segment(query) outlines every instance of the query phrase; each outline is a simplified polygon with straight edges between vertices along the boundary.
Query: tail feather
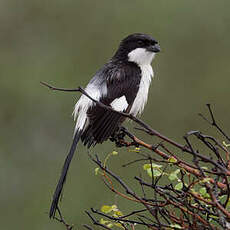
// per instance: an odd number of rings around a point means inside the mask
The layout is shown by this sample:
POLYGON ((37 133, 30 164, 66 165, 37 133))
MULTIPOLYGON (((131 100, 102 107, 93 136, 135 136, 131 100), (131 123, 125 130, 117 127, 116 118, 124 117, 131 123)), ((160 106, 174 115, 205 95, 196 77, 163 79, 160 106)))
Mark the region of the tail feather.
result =
POLYGON ((58 208, 58 205, 63 188, 65 182, 69 167, 75 151, 78 143, 80 139, 82 131, 80 130, 76 130, 76 132, 74 136, 73 142, 70 149, 69 153, 66 158, 62 169, 61 175, 60 177, 54 193, 53 196, 53 200, 50 208, 49 215, 50 218, 54 218, 55 216, 55 214, 58 208))

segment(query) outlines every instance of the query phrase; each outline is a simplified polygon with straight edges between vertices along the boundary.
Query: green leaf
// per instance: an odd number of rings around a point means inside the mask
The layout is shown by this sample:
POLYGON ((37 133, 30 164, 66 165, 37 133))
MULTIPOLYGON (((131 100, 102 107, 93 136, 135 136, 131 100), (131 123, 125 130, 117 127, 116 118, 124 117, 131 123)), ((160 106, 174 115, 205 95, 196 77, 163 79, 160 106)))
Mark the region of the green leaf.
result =
POLYGON ((227 195, 223 195, 219 197, 220 202, 223 202, 221 203, 225 202, 225 200, 227 197, 227 195))
POLYGON ((177 161, 177 159, 175 157, 171 156, 168 160, 168 162, 172 163, 176 163, 177 161))
POLYGON ((123 215, 123 213, 119 210, 116 211, 115 210, 113 216, 116 217, 124 216, 123 215))
POLYGON ((152 163, 152 168, 157 168, 155 169, 160 168, 163 166, 161 165, 157 165, 159 164, 152 163))
POLYGON ((148 170, 146 169, 151 168, 151 165, 149 164, 144 164, 143 167, 144 170, 148 170))
POLYGON ((205 170, 208 170, 208 167, 204 166, 200 167, 205 170))
POLYGON ((111 207, 113 212, 114 211, 119 211, 118 207, 116 206, 118 205, 113 205, 111 207))
POLYGON ((178 182, 180 183, 176 184, 174 188, 177 190, 182 190, 183 187, 183 183, 182 182, 178 182))
POLYGON ((118 152, 117 151, 113 151, 112 154, 113 155, 118 155, 118 152))
POLYGON ((170 224, 170 227, 178 229, 182 229, 182 227, 178 224, 170 224))
POLYGON ((108 228, 112 228, 114 224, 112 223, 110 223, 106 225, 108 228))
POLYGON ((178 169, 170 173, 168 177, 170 181, 171 179, 171 181, 174 180, 178 179, 179 181, 179 179, 177 175, 180 171, 180 169, 178 169))
POLYGON ((170 181, 171 180, 172 181, 178 179, 177 174, 176 175, 173 171, 173 173, 170 173, 168 177, 170 181))
POLYGON ((177 169, 173 172, 176 174, 180 173, 180 169, 177 169))
POLYGON ((135 149, 130 149, 127 151, 131 152, 135 152, 139 153, 140 152, 140 148, 136 147, 135 149))
POLYGON ((101 211, 104 213, 108 213, 112 211, 113 211, 113 210, 112 206, 104 205, 101 207, 101 211))
POLYGON ((228 144, 224 141, 223 140, 223 145, 226 147, 230 147, 230 144, 228 144))
POLYGON ((199 182, 202 183, 208 183, 211 182, 209 181, 213 179, 211 178, 207 177, 203 179, 199 182))
MULTIPOLYGON (((159 169, 163 166, 161 165, 157 165, 159 164, 152 163, 152 168, 155 169, 159 169)), ((151 164, 144 164, 143 167, 144 170, 146 170, 150 168, 151 170, 151 164)))
POLYGON ((148 168, 147 170, 147 174, 151 177, 157 177, 162 175, 162 172, 158 169, 154 169, 148 168))
POLYGON ((95 175, 98 175, 99 169, 100 168, 95 168, 94 172, 95 170, 95 175))
POLYGON ((210 218, 215 219, 219 219, 219 217, 218 216, 210 215, 209 216, 210 218))
POLYGON ((205 196, 207 193, 207 191, 205 187, 203 187, 199 189, 199 193, 203 196, 205 196))
POLYGON ((100 220, 100 224, 106 225, 110 223, 110 221, 106 220, 105 221, 102 217, 100 220))

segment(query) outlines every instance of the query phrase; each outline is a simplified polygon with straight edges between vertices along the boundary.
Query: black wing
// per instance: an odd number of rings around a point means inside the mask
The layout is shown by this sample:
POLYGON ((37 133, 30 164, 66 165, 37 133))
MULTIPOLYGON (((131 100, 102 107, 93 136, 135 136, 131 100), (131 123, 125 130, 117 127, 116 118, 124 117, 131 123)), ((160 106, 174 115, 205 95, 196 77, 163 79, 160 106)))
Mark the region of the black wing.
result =
MULTIPOLYGON (((141 78, 141 70, 136 64, 132 63, 128 63, 124 64, 117 64, 112 66, 109 66, 103 70, 103 76, 107 76, 106 83, 107 81, 107 95, 100 99, 101 102, 109 106, 115 99, 120 97, 125 96, 128 106, 125 112, 129 112, 131 108, 136 96, 138 91, 141 78)), ((117 128, 124 120, 122 116, 116 113, 107 110, 96 105, 87 110, 87 115, 89 119, 89 124, 83 133, 81 137, 83 144, 89 147, 98 143, 101 143, 106 140, 114 133, 117 128)))

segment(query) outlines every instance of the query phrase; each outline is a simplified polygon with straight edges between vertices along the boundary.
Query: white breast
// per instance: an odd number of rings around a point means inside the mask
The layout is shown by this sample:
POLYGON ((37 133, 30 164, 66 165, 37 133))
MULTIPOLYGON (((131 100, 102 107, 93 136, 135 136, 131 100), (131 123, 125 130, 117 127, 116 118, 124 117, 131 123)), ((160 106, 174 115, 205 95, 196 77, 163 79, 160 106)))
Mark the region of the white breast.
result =
POLYGON ((151 63, 155 56, 155 53, 147 51, 145 48, 137 48, 133 50, 128 54, 129 61, 134 62, 140 67, 141 71, 141 79, 138 92, 135 99, 130 112, 132 114, 135 116, 142 113, 143 110, 146 103, 147 103, 149 87, 151 82, 151 80, 154 75, 151 65, 151 63))
POLYGON ((135 116, 142 113, 143 110, 147 102, 148 96, 149 88, 152 78, 154 75, 152 68, 150 64, 146 64, 142 65, 139 65, 141 69, 141 73, 142 75, 140 83, 138 92, 131 109, 130 112, 132 114, 135 116))

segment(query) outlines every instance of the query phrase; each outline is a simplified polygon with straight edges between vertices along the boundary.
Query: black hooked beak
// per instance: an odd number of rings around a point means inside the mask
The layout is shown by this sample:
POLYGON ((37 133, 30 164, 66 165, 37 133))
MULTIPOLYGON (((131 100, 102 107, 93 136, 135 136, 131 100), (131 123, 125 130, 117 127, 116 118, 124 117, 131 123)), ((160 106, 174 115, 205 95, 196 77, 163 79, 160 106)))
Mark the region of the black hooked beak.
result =
POLYGON ((147 46, 147 51, 153 52, 156 53, 160 52, 160 45, 158 44, 154 44, 156 45, 152 45, 148 47, 147 46))

